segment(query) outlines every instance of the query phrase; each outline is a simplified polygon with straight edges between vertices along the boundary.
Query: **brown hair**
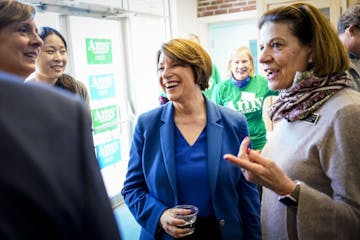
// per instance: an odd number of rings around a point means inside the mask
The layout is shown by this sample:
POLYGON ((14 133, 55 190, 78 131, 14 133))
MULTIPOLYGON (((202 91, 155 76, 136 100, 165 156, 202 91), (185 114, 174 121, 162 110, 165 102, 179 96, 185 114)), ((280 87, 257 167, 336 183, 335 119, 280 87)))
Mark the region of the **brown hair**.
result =
POLYGON ((229 56, 229 58, 226 65, 227 76, 230 77, 232 76, 231 65, 232 59, 235 57, 240 55, 241 54, 246 54, 249 59, 251 63, 252 68, 249 73, 249 77, 253 77, 255 72, 255 68, 253 56, 250 49, 246 46, 241 46, 243 47, 236 48, 232 50, 229 56))
POLYGON ((212 64, 211 59, 209 55, 204 48, 197 43, 191 40, 185 39, 173 39, 169 41, 162 44, 160 49, 157 54, 157 64, 159 63, 160 55, 163 54, 182 65, 191 67, 193 71, 195 79, 195 83, 199 85, 201 90, 206 90, 209 86, 209 79, 212 73, 212 64))
POLYGON ((85 102, 89 104, 89 98, 87 90, 85 85, 81 82, 77 80, 73 77, 69 75, 64 73, 58 79, 54 85, 58 87, 60 87, 71 92, 79 95, 85 102))
POLYGON ((267 11, 260 19, 258 25, 260 30, 266 22, 285 23, 289 25, 290 30, 294 36, 296 36, 302 44, 310 46, 312 53, 312 58, 313 62, 311 68, 317 76, 323 76, 328 75, 332 73, 343 72, 347 70, 349 66, 349 60, 347 54, 343 45, 339 39, 336 32, 324 14, 322 14, 320 10, 309 4, 301 2, 283 6, 267 11))
POLYGON ((19 2, 15 0, 1 0, 0 3, 0 30, 9 25, 15 22, 19 22, 34 18, 36 11, 34 7, 30 5, 19 2))

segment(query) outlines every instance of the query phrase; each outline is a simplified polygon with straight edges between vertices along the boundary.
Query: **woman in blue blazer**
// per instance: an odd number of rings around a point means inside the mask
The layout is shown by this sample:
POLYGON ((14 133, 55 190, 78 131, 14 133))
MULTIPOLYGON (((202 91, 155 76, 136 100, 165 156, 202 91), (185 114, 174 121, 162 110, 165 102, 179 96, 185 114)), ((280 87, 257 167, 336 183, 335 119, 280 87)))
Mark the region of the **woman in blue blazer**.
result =
POLYGON ((198 44, 192 41, 184 39, 174 39, 162 45, 157 57, 159 82, 163 90, 170 100, 167 104, 143 114, 138 119, 133 138, 127 175, 122 192, 126 203, 134 216, 142 227, 140 239, 171 239, 175 238, 190 239, 220 239, 224 240, 261 239, 260 212, 260 204, 256 185, 247 182, 239 168, 223 159, 225 153, 237 154, 241 141, 249 134, 245 118, 242 114, 217 105, 208 100, 202 93, 208 86, 208 80, 211 74, 211 59, 205 50, 198 44), (189 229, 177 228, 183 221, 174 217, 171 208, 179 204, 190 204, 198 206, 199 212, 194 234, 188 236, 189 229))

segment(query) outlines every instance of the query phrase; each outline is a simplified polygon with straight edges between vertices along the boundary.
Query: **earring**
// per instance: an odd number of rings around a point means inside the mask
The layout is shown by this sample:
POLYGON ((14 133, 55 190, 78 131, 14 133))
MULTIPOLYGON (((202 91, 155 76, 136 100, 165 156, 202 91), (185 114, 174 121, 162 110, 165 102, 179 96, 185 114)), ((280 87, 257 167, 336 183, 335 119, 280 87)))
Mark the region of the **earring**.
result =
POLYGON ((308 60, 309 65, 310 64, 312 63, 312 59, 310 57, 308 60))

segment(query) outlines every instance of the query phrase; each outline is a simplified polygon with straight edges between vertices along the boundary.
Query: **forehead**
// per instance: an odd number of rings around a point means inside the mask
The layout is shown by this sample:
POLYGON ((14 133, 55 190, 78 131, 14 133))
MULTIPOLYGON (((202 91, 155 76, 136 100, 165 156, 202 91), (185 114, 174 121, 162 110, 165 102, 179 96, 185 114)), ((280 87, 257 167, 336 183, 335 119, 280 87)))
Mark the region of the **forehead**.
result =
POLYGON ((239 51, 235 53, 232 55, 232 60, 245 60, 249 59, 249 57, 247 53, 243 51, 239 51))
POLYGON ((23 21, 16 21, 12 22, 9 24, 5 26, 4 27, 4 28, 0 30, 1 32, 4 29, 16 28, 22 26, 28 26, 37 30, 37 27, 35 22, 34 19, 31 18, 23 21))
POLYGON ((262 27, 260 30, 260 43, 264 44, 270 42, 271 40, 279 38, 280 39, 284 39, 291 38, 295 37, 292 33, 290 29, 290 24, 281 22, 282 23, 266 22, 262 27))
POLYGON ((162 52, 159 57, 159 64, 165 64, 165 63, 167 64, 175 62, 174 60, 166 55, 162 52))
POLYGON ((49 35, 45 38, 44 43, 46 45, 56 44, 57 45, 65 46, 63 41, 58 35, 54 34, 51 34, 49 35))

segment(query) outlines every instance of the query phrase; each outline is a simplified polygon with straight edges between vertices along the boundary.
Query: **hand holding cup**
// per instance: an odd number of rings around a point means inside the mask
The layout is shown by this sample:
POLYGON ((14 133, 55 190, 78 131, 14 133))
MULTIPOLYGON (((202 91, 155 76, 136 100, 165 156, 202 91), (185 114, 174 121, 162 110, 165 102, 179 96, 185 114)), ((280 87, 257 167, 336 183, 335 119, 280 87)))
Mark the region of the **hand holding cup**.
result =
POLYGON ((175 238, 180 238, 189 235, 193 234, 196 220, 198 211, 198 209, 196 206, 188 205, 179 205, 172 208, 168 209, 164 211, 160 218, 160 224, 166 233, 175 238))
POLYGON ((174 217, 185 221, 183 222, 185 223, 177 225, 178 228, 182 228, 183 229, 187 228, 190 230, 187 235, 190 235, 194 233, 195 225, 196 220, 198 212, 198 208, 196 206, 190 205, 177 205, 179 206, 175 206, 172 210, 173 214, 174 217))

